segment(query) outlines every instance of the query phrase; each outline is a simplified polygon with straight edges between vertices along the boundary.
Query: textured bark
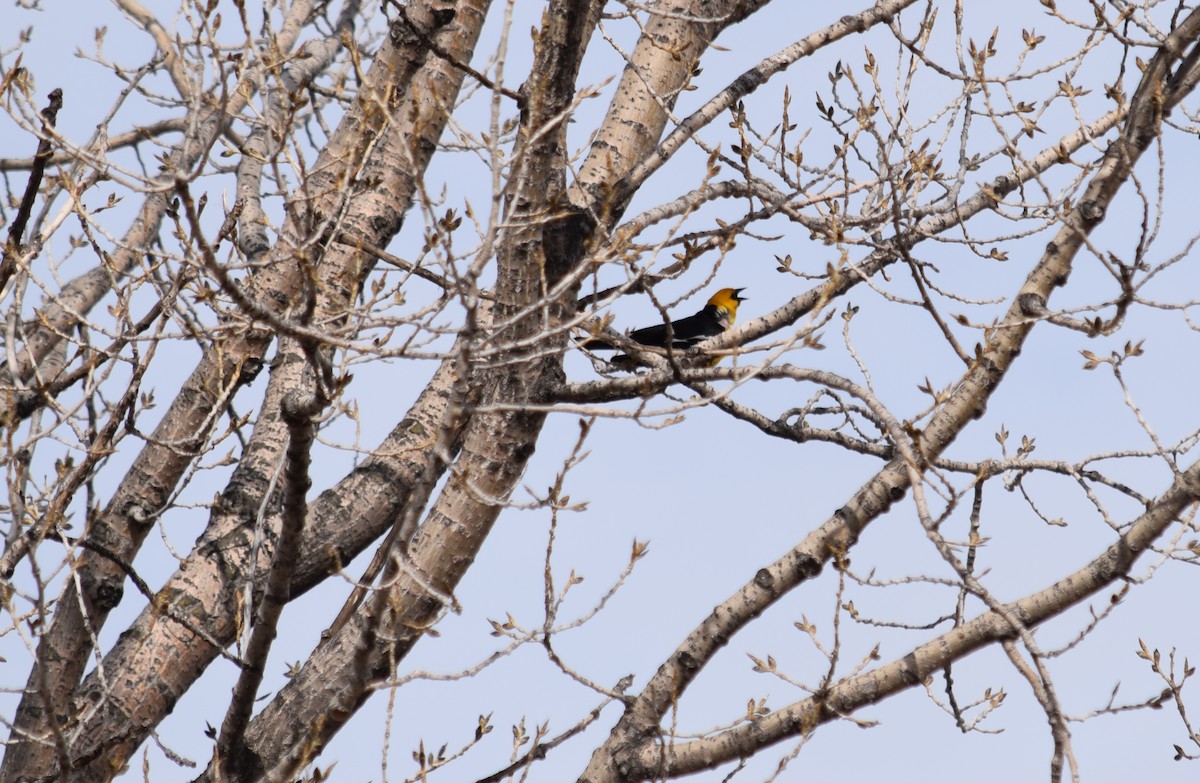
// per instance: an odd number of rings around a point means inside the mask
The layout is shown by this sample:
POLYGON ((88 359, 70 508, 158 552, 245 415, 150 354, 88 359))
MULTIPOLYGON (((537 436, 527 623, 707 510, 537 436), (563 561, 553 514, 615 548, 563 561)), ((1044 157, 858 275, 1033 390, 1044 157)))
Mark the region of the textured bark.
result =
POLYGON ((534 74, 524 89, 521 135, 522 164, 509 187, 509 222, 516 227, 498 242, 498 280, 492 330, 485 341, 497 351, 496 361, 483 366, 477 373, 481 408, 504 406, 507 411, 476 413, 467 428, 460 457, 412 544, 396 553, 406 564, 387 588, 378 589, 352 620, 323 645, 253 721, 246 739, 254 760, 246 768, 247 779, 287 780, 314 758, 373 691, 373 686, 391 676, 397 665, 436 618, 471 564, 532 454, 546 414, 519 410, 527 403, 540 398, 552 379, 561 379, 561 354, 530 353, 525 344, 535 336, 550 334, 574 312, 574 288, 554 290, 582 259, 587 235, 581 232, 568 244, 573 254, 552 258, 543 247, 547 216, 559 202, 566 188, 565 112, 573 99, 579 64, 598 18, 601 2, 552 2, 536 42, 534 74))
MULTIPOLYGON (((112 560, 130 562, 216 421, 214 413, 239 385, 253 379, 262 350, 251 344, 219 346, 203 357, 103 510, 85 534, 112 556, 102 558, 89 549, 80 556, 80 581, 69 583, 47 632, 39 640, 38 655, 13 722, 12 737, 48 737, 58 732, 49 723, 66 724, 69 699, 91 657, 91 642, 122 595, 125 572, 112 560)), ((169 202, 166 191, 151 193, 107 266, 94 269, 67 283, 51 305, 42 311, 39 326, 29 328, 13 374, 22 379, 31 378, 78 320, 78 314, 86 314, 110 291, 115 271, 122 274, 137 265, 158 234, 169 202)), ((170 160, 175 171, 187 171, 195 164, 254 93, 263 73, 252 68, 225 106, 201 110, 186 123, 190 130, 170 160)), ((0 780, 10 780, 54 765, 55 748, 41 742, 12 742, 0 767, 0 780)), ((294 46, 300 31, 292 18, 281 30, 276 43, 285 52, 294 46)), ((0 569, 8 577, 23 553, 10 547, 0 569)), ((15 396, 0 394, 0 418, 6 418, 15 396)), ((307 16, 309 4, 301 2, 289 9, 294 16, 307 16)))
MULTIPOLYGON (((259 327, 219 343, 203 357, 89 534, 110 556, 84 555, 82 603, 70 588, 50 630, 42 639, 39 661, 52 663, 50 672, 35 668, 17 718, 15 735, 49 736, 45 706, 50 703, 60 725, 69 720, 66 705, 89 657, 90 632, 99 629, 109 610, 119 602, 125 575, 111 557, 130 563, 167 498, 198 453, 230 394, 255 374, 274 332, 259 327)), ((326 244, 335 231, 352 174, 362 165, 363 142, 388 121, 373 102, 351 112, 318 160, 281 241, 253 278, 246 294, 269 314, 285 315, 306 280, 298 256, 316 264, 323 246, 312 241, 324 233, 326 244)), ((191 634, 168 622, 160 635, 147 635, 146 622, 123 639, 139 647, 146 661, 172 660, 178 665, 168 672, 155 664, 146 670, 177 680, 169 685, 119 683, 135 689, 123 698, 92 680, 79 686, 78 708, 103 700, 107 710, 87 712, 76 732, 75 758, 87 760, 102 780, 106 764, 137 747, 147 729, 169 712, 174 700, 217 654, 204 644, 189 643, 191 634), (125 740, 111 747, 105 763, 94 763, 100 749, 115 736, 125 740), (160 694, 161 698, 143 698, 142 687, 160 694)), ((395 143, 426 152, 399 179, 407 188, 396 188, 389 220, 361 222, 376 229, 366 239, 384 245, 399 228, 404 203, 410 203, 415 182, 445 121, 444 112, 428 101, 424 112, 413 115, 400 102, 429 53, 425 39, 409 35, 383 50, 373 66, 363 94, 385 96, 398 120, 394 127, 395 143)), ((250 543, 244 525, 254 520, 270 479, 270 468, 286 443, 278 418, 278 392, 273 407, 265 407, 255 429, 255 436, 219 504, 204 539, 250 543)), ((159 593, 178 616, 190 617, 224 643, 232 641, 233 617, 211 618, 195 609, 197 603, 233 610, 232 594, 225 592, 228 603, 210 604, 207 598, 221 594, 182 591, 172 582, 159 593)), ((36 741, 12 745, 0 774, 1 781, 55 766, 53 747, 36 741)), ((466 3, 463 27, 454 29, 450 48, 469 58, 482 19, 478 4, 466 3)), ((369 269, 341 244, 328 267, 353 265, 359 278, 369 269)), ((422 83, 422 90, 444 85, 453 69, 441 64, 422 83)), ((433 19, 410 11, 416 24, 433 24, 433 19)), ((246 572, 235 569, 225 575, 235 582, 246 572)), ((119 661, 124 654, 119 645, 107 654, 119 661)), ((231 566, 218 553, 215 565, 224 570, 231 566)), ((147 615, 157 615, 162 607, 148 607, 147 615)), ((346 289, 338 291, 344 308, 346 289)))
MULTIPOLYGON (((701 57, 721 32, 766 5, 765 0, 672 0, 655 5, 623 73, 579 177, 579 186, 586 190, 600 215, 622 212, 628 202, 613 202, 611 195, 612 187, 658 145, 678 97, 689 83, 701 57)), ((615 215, 601 222, 611 223, 615 215)))
MULTIPOLYGON (((104 660, 107 670, 143 672, 139 682, 102 684, 92 677, 81 686, 82 700, 129 699, 127 708, 118 704, 84 716, 76 744, 82 747, 113 742, 112 727, 128 721, 131 713, 156 722, 169 713, 173 705, 220 654, 220 649, 192 632, 179 621, 186 620, 224 646, 235 640, 239 627, 237 592, 241 584, 233 575, 255 574, 255 594, 259 594, 274 553, 272 546, 260 547, 258 560, 248 560, 252 531, 242 527, 202 544, 156 596, 156 606, 145 610, 104 660)), ((423 460, 432 438, 443 426, 454 370, 448 365, 439 370, 407 415, 361 466, 310 504, 309 517, 289 593, 294 599, 333 574, 374 539, 402 512, 422 477, 423 460)), ((137 739, 130 737, 130 744, 136 749, 137 739)))

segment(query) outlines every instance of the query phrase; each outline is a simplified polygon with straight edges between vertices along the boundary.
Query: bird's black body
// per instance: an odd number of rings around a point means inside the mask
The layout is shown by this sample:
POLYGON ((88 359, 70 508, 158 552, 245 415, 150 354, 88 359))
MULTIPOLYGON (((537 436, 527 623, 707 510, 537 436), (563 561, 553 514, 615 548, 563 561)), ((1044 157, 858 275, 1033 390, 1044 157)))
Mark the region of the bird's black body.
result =
MULTIPOLYGON (((739 293, 745 289, 724 288, 717 292, 698 313, 673 321, 669 325, 664 323, 633 330, 627 334, 628 339, 645 346, 683 350, 722 333, 732 325, 735 319, 739 303, 745 299, 739 293)), ((618 350, 618 346, 602 337, 594 337, 583 342, 580 347, 589 350, 618 350)), ((628 357, 616 357, 617 361, 628 357)))
POLYGON ((672 322, 669 339, 667 324, 659 324, 634 330, 627 336, 632 340, 643 345, 667 348, 667 340, 671 339, 671 348, 685 349, 710 337, 720 334, 726 329, 725 322, 728 320, 717 306, 708 303, 699 313, 672 322))

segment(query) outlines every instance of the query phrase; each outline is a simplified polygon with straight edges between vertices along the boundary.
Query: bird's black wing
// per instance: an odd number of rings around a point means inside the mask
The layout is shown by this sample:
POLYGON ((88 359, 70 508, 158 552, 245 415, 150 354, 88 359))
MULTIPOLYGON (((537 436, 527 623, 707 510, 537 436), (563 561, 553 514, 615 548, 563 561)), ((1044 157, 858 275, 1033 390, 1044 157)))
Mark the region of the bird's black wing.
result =
POLYGON ((659 347, 665 347, 665 343, 667 333, 665 324, 659 324, 653 326, 637 329, 630 332, 628 336, 632 340, 643 345, 659 347))
MULTIPOLYGON (((710 312, 711 308, 707 307, 699 313, 672 322, 672 348, 685 349, 706 339, 721 333, 724 329, 715 312, 710 312)), ((667 330, 666 324, 659 324, 630 332, 629 337, 640 344, 666 348, 667 330)))

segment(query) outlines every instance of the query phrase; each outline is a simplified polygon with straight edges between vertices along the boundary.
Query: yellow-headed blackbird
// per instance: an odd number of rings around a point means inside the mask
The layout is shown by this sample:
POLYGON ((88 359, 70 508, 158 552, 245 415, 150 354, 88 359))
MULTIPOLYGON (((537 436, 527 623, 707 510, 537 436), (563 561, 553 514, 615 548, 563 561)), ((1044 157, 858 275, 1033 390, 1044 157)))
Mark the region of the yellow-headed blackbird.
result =
MULTIPOLYGON (((659 324, 630 331, 627 336, 631 340, 643 345, 664 348, 670 343, 670 347, 679 350, 685 349, 727 330, 735 321, 739 303, 747 298, 740 296, 744 288, 723 288, 711 297, 702 310, 693 315, 673 321, 668 324, 659 324)), ((617 346, 602 337, 587 339, 580 347, 590 350, 618 350, 617 346)))

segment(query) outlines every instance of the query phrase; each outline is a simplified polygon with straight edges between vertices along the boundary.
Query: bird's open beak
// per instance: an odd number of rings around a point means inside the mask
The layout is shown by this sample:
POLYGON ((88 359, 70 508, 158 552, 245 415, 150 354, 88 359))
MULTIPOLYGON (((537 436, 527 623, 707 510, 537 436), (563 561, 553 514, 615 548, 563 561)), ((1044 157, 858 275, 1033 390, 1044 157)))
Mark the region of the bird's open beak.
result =
POLYGON ((741 292, 745 290, 745 288, 738 288, 734 290, 734 294, 733 298, 738 301, 747 301, 748 297, 741 296, 741 292))

